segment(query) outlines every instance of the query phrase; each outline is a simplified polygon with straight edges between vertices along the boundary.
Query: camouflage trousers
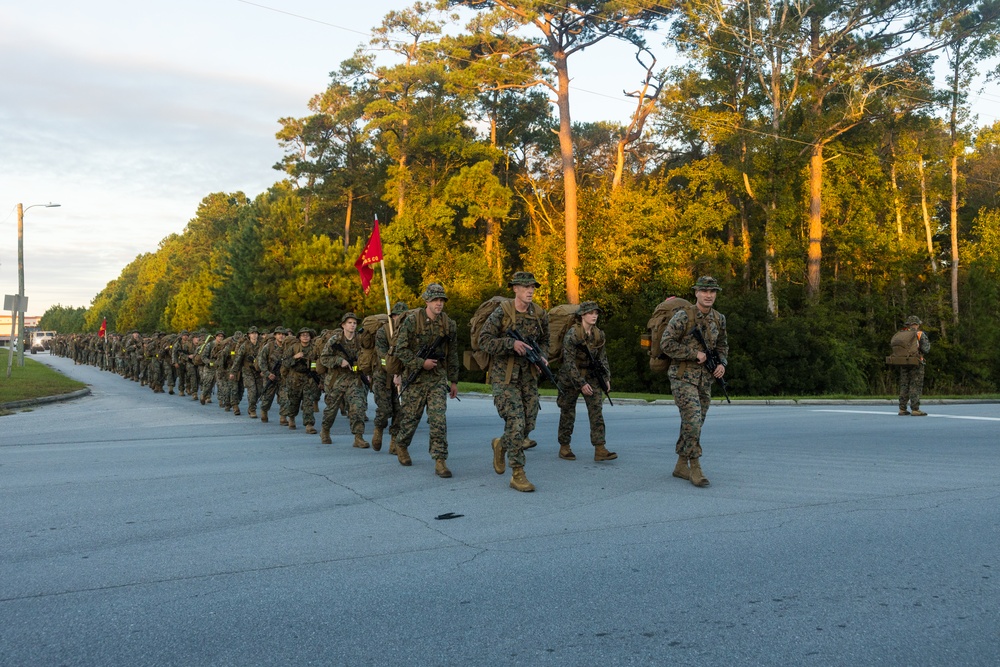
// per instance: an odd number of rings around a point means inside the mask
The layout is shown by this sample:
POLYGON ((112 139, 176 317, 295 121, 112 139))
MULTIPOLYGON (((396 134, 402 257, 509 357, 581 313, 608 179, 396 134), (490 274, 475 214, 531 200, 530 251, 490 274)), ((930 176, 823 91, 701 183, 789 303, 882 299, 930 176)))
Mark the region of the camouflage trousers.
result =
POLYGON ((372 378, 372 385, 376 409, 374 424, 374 428, 384 430, 388 425, 391 436, 396 436, 399 430, 398 426, 400 402, 394 387, 388 386, 392 379, 388 379, 385 372, 376 371, 372 378), (389 426, 390 420, 393 425, 389 426))
POLYGON ((314 425, 319 393, 316 383, 307 374, 291 371, 284 379, 282 384, 285 391, 286 403, 282 407, 282 415, 292 420, 297 416, 301 408, 303 415, 303 424, 308 425, 314 425))
POLYGON ((557 438, 560 445, 570 445, 574 429, 578 396, 583 395, 589 418, 591 444, 595 447, 606 444, 605 422, 603 416, 603 394, 597 387, 596 381, 590 381, 591 386, 594 390, 590 397, 584 394, 569 381, 560 383, 557 405, 560 409, 560 415, 557 438))
POLYGON ((198 367, 192 363, 186 363, 186 371, 184 375, 185 381, 185 389, 188 394, 192 396, 197 396, 199 384, 199 374, 198 367))
POLYGON ((284 400, 284 392, 280 390, 282 383, 280 377, 275 377, 277 378, 269 383, 266 379, 262 379, 262 386, 260 398, 260 409, 265 412, 270 410, 276 395, 278 396, 278 402, 280 414, 284 414, 283 410, 284 400))
POLYGON ((242 399, 243 389, 242 378, 238 376, 234 379, 230 377, 230 370, 221 370, 217 376, 218 394, 219 405, 223 408, 236 408, 242 399))
POLYGON ((327 432, 332 428, 337 415, 340 411, 342 402, 346 404, 351 433, 359 437, 364 435, 367 406, 367 393, 359 377, 354 373, 329 372, 326 376, 325 387, 325 398, 326 406, 322 415, 322 429, 327 432))
POLYGON ((505 422, 504 434, 501 438, 502 449, 506 452, 509 465, 513 467, 524 467, 525 461, 523 442, 534 429, 540 405, 536 379, 531 374, 526 374, 507 384, 493 382, 492 387, 493 400, 499 415, 505 422))
POLYGON ((169 359, 161 360, 162 370, 162 376, 167 389, 173 390, 175 383, 175 369, 169 359))
POLYGON ((176 379, 177 389, 182 392, 186 391, 186 376, 187 368, 185 363, 179 363, 174 367, 174 374, 176 379))
POLYGON ((248 412, 256 412, 257 405, 260 397, 261 392, 262 382, 259 374, 252 370, 245 370, 242 375, 242 382, 247 394, 248 412))
POLYGON ((924 364, 916 366, 900 367, 900 382, 899 405, 899 410, 905 410, 908 403, 912 410, 919 410, 924 377, 924 364))
POLYGON ((681 419, 680 434, 676 444, 676 454, 690 458, 699 458, 702 454, 700 439, 701 432, 711 401, 711 383, 709 375, 709 381, 696 384, 670 378, 671 390, 675 404, 679 410, 681 419))
POLYGON ((211 397, 216 381, 216 367, 210 364, 201 367, 200 372, 201 386, 200 388, 202 396, 201 397, 207 400, 211 397))
POLYGON ((425 408, 427 415, 427 422, 430 433, 429 438, 429 453, 434 460, 446 460, 448 456, 447 429, 446 418, 447 399, 449 390, 447 380, 432 377, 423 382, 416 380, 408 386, 398 413, 398 431, 396 437, 397 447, 409 447, 425 408))

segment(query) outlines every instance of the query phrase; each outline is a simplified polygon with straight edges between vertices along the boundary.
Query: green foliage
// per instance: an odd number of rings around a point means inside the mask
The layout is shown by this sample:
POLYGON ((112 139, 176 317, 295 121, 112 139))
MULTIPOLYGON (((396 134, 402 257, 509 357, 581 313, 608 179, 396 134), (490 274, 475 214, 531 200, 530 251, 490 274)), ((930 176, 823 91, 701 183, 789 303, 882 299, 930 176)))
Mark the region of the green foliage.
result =
POLYGON ((56 331, 63 333, 76 333, 85 331, 86 321, 86 308, 80 307, 76 308, 59 305, 53 305, 41 316, 38 329, 56 331))

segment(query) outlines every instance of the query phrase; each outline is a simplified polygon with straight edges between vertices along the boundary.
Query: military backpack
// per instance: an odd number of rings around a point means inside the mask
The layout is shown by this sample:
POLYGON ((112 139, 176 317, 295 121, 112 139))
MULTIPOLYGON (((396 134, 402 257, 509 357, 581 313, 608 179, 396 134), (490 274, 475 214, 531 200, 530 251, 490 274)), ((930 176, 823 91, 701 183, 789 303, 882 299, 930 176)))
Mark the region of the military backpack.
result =
POLYGON ((919 351, 919 340, 922 332, 908 329, 905 329, 894 334, 890 341, 891 353, 886 359, 886 364, 892 366, 916 366, 920 365, 922 358, 919 351))
POLYGON ((577 316, 579 309, 579 304, 563 304, 554 307, 548 311, 549 329, 549 335, 548 358, 550 366, 561 362, 563 351, 563 341, 566 334, 573 325, 578 321, 577 316))
POLYGON ((358 360, 359 369, 367 376, 372 376, 382 363, 376 348, 376 338, 378 331, 385 327, 390 317, 385 312, 365 317, 358 330, 358 335, 360 350, 358 360))
POLYGON ((694 304, 682 298, 671 296, 656 306, 646 326, 646 333, 641 336, 641 346, 648 351, 650 369, 654 372, 661 373, 665 372, 670 368, 671 360, 660 348, 660 342, 667 325, 673 316, 680 310, 685 310, 688 318, 688 326, 685 335, 693 329, 696 323, 696 308, 694 304))

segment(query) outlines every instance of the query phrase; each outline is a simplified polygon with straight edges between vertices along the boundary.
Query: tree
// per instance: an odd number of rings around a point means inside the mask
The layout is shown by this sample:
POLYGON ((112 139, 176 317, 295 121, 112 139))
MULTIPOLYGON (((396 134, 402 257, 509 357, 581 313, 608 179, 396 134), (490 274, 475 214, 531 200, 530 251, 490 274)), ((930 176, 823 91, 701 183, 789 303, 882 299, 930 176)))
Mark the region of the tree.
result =
POLYGON ((555 95, 559 116, 559 144, 563 178, 566 293, 569 303, 579 303, 578 201, 569 92, 569 57, 609 37, 626 40, 640 46, 644 44, 643 33, 664 18, 665 4, 646 0, 594 0, 572 1, 557 4, 541 0, 451 0, 450 4, 463 6, 478 10, 487 10, 526 26, 532 26, 543 35, 535 47, 546 55, 555 71, 555 83, 542 78, 538 84, 548 86, 555 95))

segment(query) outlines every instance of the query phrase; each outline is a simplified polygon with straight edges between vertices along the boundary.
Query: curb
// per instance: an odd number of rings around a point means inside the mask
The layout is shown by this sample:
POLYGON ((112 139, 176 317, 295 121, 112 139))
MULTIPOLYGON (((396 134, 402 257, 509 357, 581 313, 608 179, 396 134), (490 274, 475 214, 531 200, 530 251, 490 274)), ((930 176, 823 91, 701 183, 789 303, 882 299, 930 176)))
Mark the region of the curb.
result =
POLYGON ((53 403, 71 400, 83 397, 91 394, 91 389, 87 387, 70 393, 9 402, 0 404, 0 409, 13 410, 21 408, 53 403))

